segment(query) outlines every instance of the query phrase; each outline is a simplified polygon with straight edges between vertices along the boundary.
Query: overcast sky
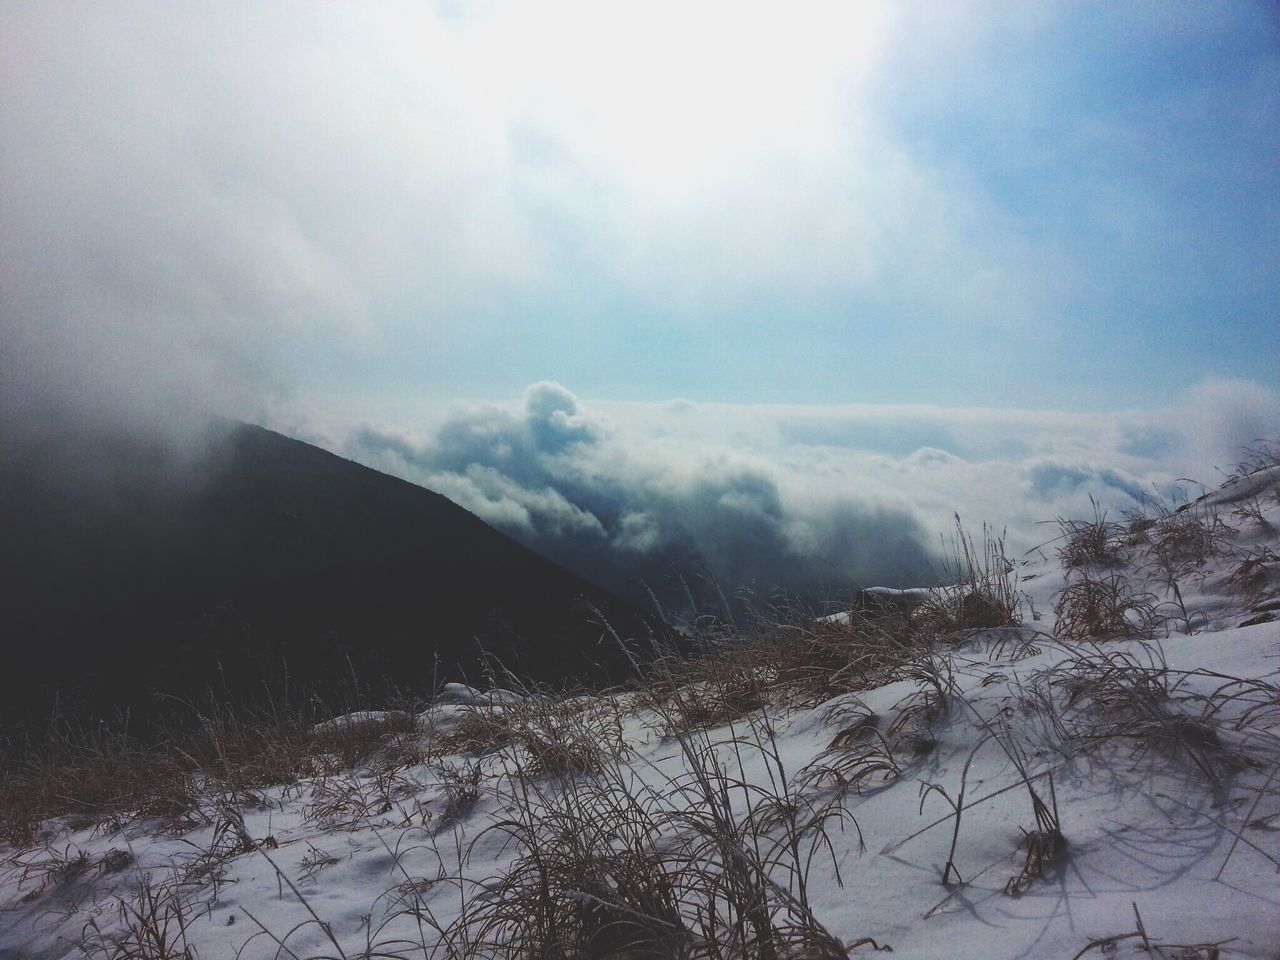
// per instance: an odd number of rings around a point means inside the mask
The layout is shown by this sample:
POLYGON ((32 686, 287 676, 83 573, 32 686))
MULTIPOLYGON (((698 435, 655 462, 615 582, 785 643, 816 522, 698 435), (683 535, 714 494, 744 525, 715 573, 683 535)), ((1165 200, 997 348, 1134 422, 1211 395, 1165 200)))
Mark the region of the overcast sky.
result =
MULTIPOLYGON (((1151 485, 1221 461, 1241 438, 1280 421, 1280 17, 1270 2, 665 3, 62 3, 47 0, 0 5, 0 307, 3 311, 3 399, 10 412, 50 402, 156 421, 206 407, 292 429, 385 465, 378 437, 410 443, 400 471, 426 477, 516 529, 511 497, 474 479, 486 466, 527 494, 565 493, 563 473, 501 472, 477 449, 467 463, 446 458, 447 429, 491 436, 495 422, 529 424, 539 401, 599 425, 572 450, 608 450, 629 505, 601 523, 664 508, 657 480, 615 464, 668 454, 704 474, 712 460, 773 478, 787 535, 799 546, 838 500, 866 525, 878 509, 906 510, 932 537, 935 489, 878 476, 868 456, 902 464, 937 450, 962 462, 1034 470, 1051 437, 1054 464, 1151 485), (816 450, 839 472, 822 491, 811 480, 816 450)), ((642 543, 647 528, 633 518, 607 536, 642 543)))

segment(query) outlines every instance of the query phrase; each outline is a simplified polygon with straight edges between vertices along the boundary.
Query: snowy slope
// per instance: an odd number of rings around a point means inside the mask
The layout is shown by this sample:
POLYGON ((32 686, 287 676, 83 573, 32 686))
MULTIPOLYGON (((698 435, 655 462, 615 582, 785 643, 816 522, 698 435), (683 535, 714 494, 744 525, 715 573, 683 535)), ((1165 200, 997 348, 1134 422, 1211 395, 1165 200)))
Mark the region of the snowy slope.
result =
MULTIPOLYGON (((1111 561, 1063 569, 1057 542, 1016 564, 1026 623, 952 635, 857 688, 815 704, 760 679, 763 703, 710 728, 680 722, 689 693, 646 691, 571 700, 478 694, 456 686, 417 719, 420 732, 349 772, 238 794, 210 775, 194 816, 67 818, 47 822, 39 845, 1 849, 0 958, 199 956, 205 958, 503 955, 534 950, 540 921, 593 932, 571 956, 770 955, 830 956, 891 950, 899 957, 1280 957, 1280 702, 1280 621, 1276 620, 1276 529, 1280 524, 1280 467, 1239 478, 1183 510, 1111 527, 1111 561), (1127 593, 1127 622, 1148 637, 1055 639, 1055 626, 1081 614, 1063 605, 1064 587, 1116 578, 1127 593), (1190 528, 1195 525, 1213 541, 1202 556, 1190 528)), ((379 723, 374 713, 335 723, 379 723)))

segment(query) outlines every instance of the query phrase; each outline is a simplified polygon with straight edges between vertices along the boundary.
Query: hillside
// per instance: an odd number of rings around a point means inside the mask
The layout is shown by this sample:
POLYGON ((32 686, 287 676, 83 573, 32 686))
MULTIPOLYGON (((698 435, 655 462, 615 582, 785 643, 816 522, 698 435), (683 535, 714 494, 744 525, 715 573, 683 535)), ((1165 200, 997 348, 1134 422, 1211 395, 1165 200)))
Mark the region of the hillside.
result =
POLYGON ((891 951, 899 958, 1267 958, 1280 953, 1280 790, 1280 717, 1277 528, 1280 523, 1280 462, 1271 456, 1194 503, 1124 516, 1059 521, 1059 536, 1034 555, 1007 561, 996 542, 957 539, 956 582, 908 610, 796 620, 733 639, 710 661, 670 660, 647 671, 647 683, 614 693, 550 696, 533 689, 484 692, 454 684, 418 713, 359 713, 249 741, 233 728, 219 726, 185 752, 149 752, 144 769, 122 752, 112 768, 100 751, 10 772, 2 799, 7 846, 0 846, 0 941, 13 958, 626 957, 833 958, 891 951), (115 801, 90 800, 93 779, 114 768, 115 801))
POLYGON ((598 611, 626 636, 645 637, 653 627, 628 604, 524 548, 443 497, 259 427, 224 423, 198 452, 179 457, 152 442, 102 434, 71 434, 7 449, 0 463, 0 610, 6 665, 0 684, 0 721, 47 716, 55 707, 70 717, 164 710, 156 695, 188 699, 281 696, 286 678, 312 694, 335 690, 356 676, 362 684, 386 687, 388 678, 409 688, 480 674, 480 649, 519 674, 544 680, 622 677, 630 667, 615 643, 602 645, 598 611))

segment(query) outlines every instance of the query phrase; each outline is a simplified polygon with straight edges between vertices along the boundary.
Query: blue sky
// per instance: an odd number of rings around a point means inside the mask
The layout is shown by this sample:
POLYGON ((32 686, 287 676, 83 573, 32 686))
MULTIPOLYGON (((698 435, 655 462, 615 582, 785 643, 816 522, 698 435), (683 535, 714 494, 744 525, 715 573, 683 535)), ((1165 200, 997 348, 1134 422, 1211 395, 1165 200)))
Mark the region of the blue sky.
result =
POLYGON ((827 520, 879 536, 891 514, 931 532, 962 504, 980 519, 1027 524, 1086 504, 1089 477, 1120 498, 1220 464, 1280 420, 1280 17, 1270 3, 899 2, 606 2, 81 4, 49 2, 0 6, 0 342, 6 414, 50 404, 172 427, 207 409, 275 425, 441 489, 513 532, 573 529, 631 545, 658 528, 687 531, 702 503, 718 502, 731 520, 747 501, 760 504, 772 542, 808 550, 827 520), (570 457, 528 440, 538 397, 566 424, 593 423, 570 457), (1020 478, 1005 498, 986 493, 1001 472, 1020 478), (444 457, 459 434, 473 461, 444 457))

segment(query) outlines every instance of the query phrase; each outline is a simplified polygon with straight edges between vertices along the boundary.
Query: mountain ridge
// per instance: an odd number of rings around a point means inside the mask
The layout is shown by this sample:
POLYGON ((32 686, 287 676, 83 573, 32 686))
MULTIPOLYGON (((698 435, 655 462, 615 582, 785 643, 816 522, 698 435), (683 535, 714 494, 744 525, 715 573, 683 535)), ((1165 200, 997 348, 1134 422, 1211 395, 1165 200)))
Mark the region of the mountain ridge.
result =
POLYGON ((0 621, 11 624, 6 713, 25 715, 54 708, 99 715, 120 707, 142 712, 157 694, 187 698, 204 695, 212 675, 233 699, 261 687, 291 682, 326 690, 351 673, 375 687, 456 679, 502 668, 542 681, 620 679, 629 669, 628 656, 614 644, 601 644, 603 616, 625 637, 661 629, 623 600, 522 546, 442 495, 260 426, 223 422, 201 455, 183 460, 130 438, 49 438, 0 462, 0 573, 5 584, 0 621), (139 689, 119 687, 141 667, 146 679, 139 689))

